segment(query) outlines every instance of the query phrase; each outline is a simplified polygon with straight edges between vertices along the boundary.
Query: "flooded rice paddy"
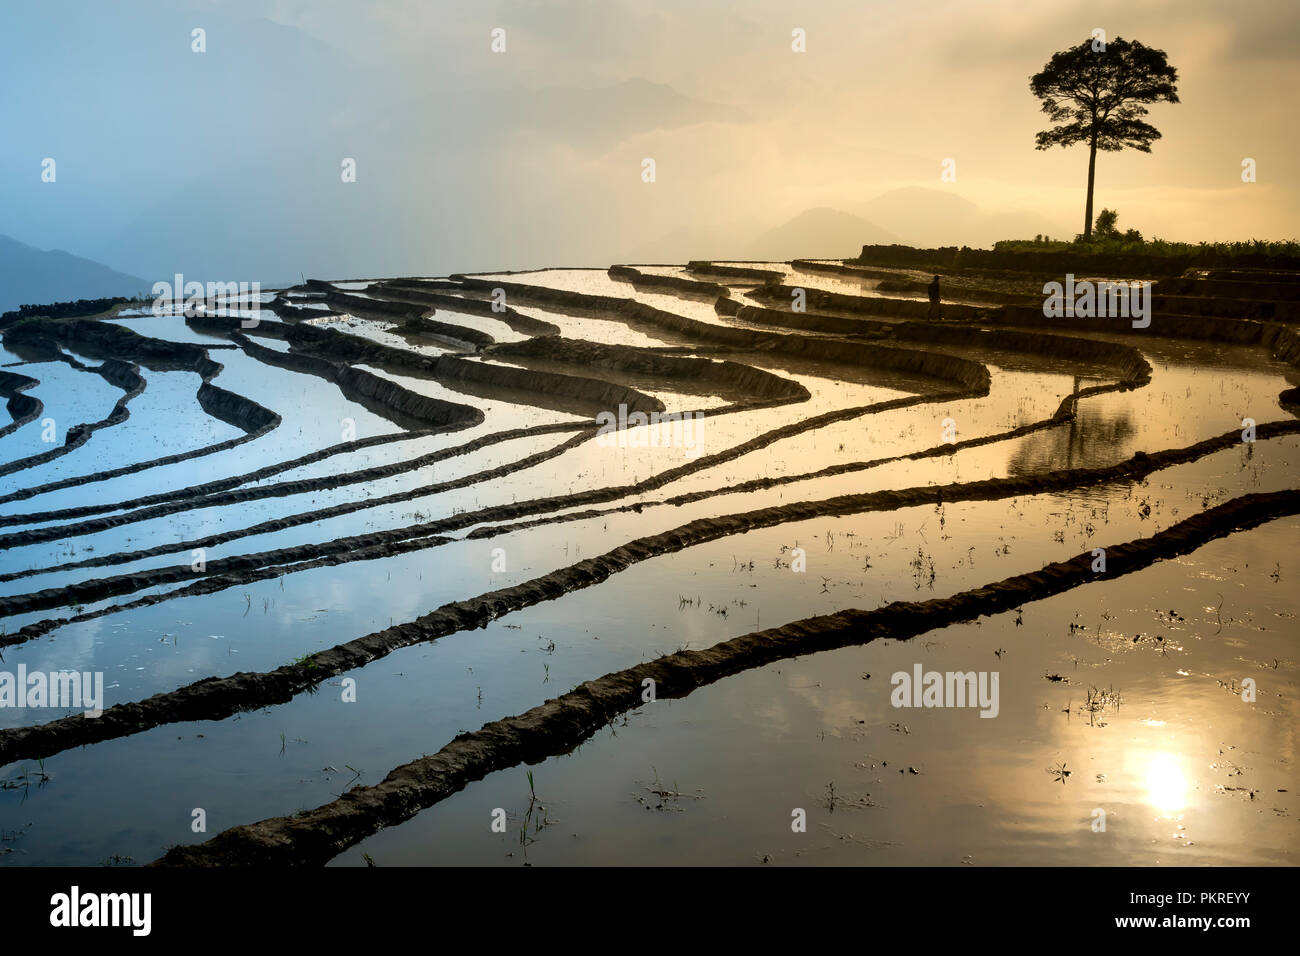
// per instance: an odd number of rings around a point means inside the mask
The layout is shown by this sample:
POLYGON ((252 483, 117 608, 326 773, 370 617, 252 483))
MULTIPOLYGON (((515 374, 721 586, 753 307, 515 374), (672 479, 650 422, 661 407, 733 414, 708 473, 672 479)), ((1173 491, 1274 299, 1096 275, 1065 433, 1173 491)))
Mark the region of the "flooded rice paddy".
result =
POLYGON ((925 324, 905 283, 786 263, 717 263, 722 269, 559 270, 425 280, 315 282, 265 298, 257 318, 131 314, 5 330, 0 367, 37 380, 0 441, 0 673, 102 675, 102 716, 21 694, 0 707, 0 865, 191 863, 472 864, 1279 864, 1300 860, 1296 759, 1300 424, 1282 393, 1300 383, 1292 328, 1256 344, 1164 334, 1063 321, 1027 329, 968 291, 976 312, 925 324), (779 283, 839 295, 819 316, 863 322, 861 332, 810 332, 728 268, 776 271, 779 283), (899 706, 897 676, 935 672, 997 682, 984 705, 899 706), (722 299, 768 311, 733 315, 722 299))

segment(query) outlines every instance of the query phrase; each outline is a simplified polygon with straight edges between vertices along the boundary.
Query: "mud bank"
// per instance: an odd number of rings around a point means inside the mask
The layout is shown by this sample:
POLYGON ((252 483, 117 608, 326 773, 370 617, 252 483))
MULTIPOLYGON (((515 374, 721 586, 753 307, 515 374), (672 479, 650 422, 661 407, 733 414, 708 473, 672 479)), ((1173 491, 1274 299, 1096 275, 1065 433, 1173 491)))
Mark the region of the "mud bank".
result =
MULTIPOLYGON (((342 474, 300 479, 264 486, 229 490, 210 495, 175 499, 122 514, 107 515, 70 525, 28 528, 0 536, 0 548, 80 536, 200 508, 224 506, 275 497, 282 497, 362 483, 412 471, 466 453, 466 445, 452 449, 441 449, 406 461, 396 462, 342 474)), ((267 533, 388 504, 397 503, 440 491, 452 490, 489 476, 495 477, 537 464, 595 435, 595 428, 589 426, 556 448, 516 462, 450 482, 434 483, 385 496, 341 504, 298 515, 280 518, 251 527, 208 537, 203 540, 214 544, 253 534, 267 533)), ((180 545, 169 545, 138 553, 143 556, 182 550, 180 545)), ((530 431, 521 429, 515 432, 516 437, 525 437, 530 431)), ((7 516, 11 520, 32 516, 7 516)))
MULTIPOLYGON (((950 303, 954 300, 965 300, 981 308, 987 308, 992 305, 1041 303, 1041 296, 1013 293, 950 282, 942 285, 942 298, 950 303)), ((880 280, 876 287, 878 292, 909 293, 918 296, 928 296, 929 281, 895 276, 880 280)))
MULTIPOLYGON (((833 411, 771 430, 740 444, 631 484, 497 506, 378 533, 377 541, 388 547, 413 538, 421 538, 474 527, 485 522, 499 522, 579 506, 602 503, 655 490, 681 478, 752 453, 785 438, 843 420, 939 400, 941 396, 917 396, 833 411)), ((590 439, 596 430, 586 429, 555 448, 486 472, 365 501, 345 503, 195 540, 156 546, 147 550, 85 560, 62 568, 98 566, 214 546, 247 536, 263 534, 461 487, 536 465, 590 439)), ((28 529, 0 536, 0 548, 15 540, 57 540, 215 504, 226 505, 278 495, 295 494, 371 478, 366 472, 235 491, 207 498, 177 501, 133 513, 112 515, 69 526, 28 529)), ((168 567, 105 579, 97 579, 76 585, 85 604, 159 584, 181 581, 176 568, 168 567)), ((68 590, 58 588, 0 599, 0 616, 68 605, 68 590)), ((90 619, 123 608, 110 608, 72 618, 30 624, 8 635, 0 635, 0 646, 21 643, 70 622, 90 619)), ((284 562, 306 562, 331 553, 335 542, 278 549, 273 560, 284 562)), ((447 453, 441 450, 406 463, 378 466, 369 472, 420 467, 447 453)), ((388 556, 388 550, 371 553, 354 552, 353 560, 388 556)), ((42 572, 38 569, 0 576, 2 582, 42 572)), ((185 595, 180 590, 145 600, 146 604, 185 595)), ((223 566, 209 561, 209 574, 223 566)), ((238 578, 223 587, 243 583, 238 578)))
MULTIPOLYGON (((578 506, 595 504, 656 490, 675 480, 759 450, 782 439, 840 421, 919 404, 963 397, 961 392, 942 395, 923 395, 837 410, 770 430, 741 444, 629 485, 497 506, 380 533, 381 550, 353 551, 350 560, 367 560, 411 549, 404 542, 417 538, 578 506)), ((51 541, 215 504, 225 505, 277 495, 295 494, 372 479, 382 472, 406 472, 468 449, 464 446, 361 472, 236 491, 213 497, 189 496, 178 502, 173 494, 123 503, 32 515, 2 516, 0 524, 29 524, 106 511, 122 511, 132 505, 165 498, 171 502, 161 507, 50 529, 31 529, 0 537, 0 545, 35 534, 51 541)), ((195 540, 160 545, 145 550, 101 556, 59 566, 61 570, 105 566, 199 548, 210 548, 243 537, 271 532, 455 488, 538 464, 590 439, 595 429, 585 428, 560 446, 484 473, 366 501, 341 504, 195 540)), ((47 620, 28 625, 9 635, 0 635, 0 646, 22 643, 63 625, 197 592, 178 590, 120 607, 107 608, 68 619, 47 620)), ((158 583, 178 581, 172 568, 163 568, 156 579, 151 571, 114 578, 110 583, 86 582, 85 599, 111 597, 158 583)), ((323 555, 333 554, 334 541, 319 545, 303 545, 274 552, 276 561, 297 562, 293 570, 303 570, 323 555)), ((1031 432, 1054 423, 1055 418, 1007 433, 940 447, 934 451, 945 453, 1031 432)), ((66 593, 50 588, 39 598, 22 594, 18 599, 38 602, 21 606, 29 610, 67 605, 66 593)), ((571 425, 539 426, 516 433, 511 437, 571 430, 571 425)), ((53 569, 34 568, 0 575, 0 583, 40 574, 53 569)), ((519 527, 571 519, 567 516, 520 523, 519 527)), ((497 526, 469 535, 479 537, 507 531, 497 526)), ((743 408, 731 406, 710 413, 723 415, 743 408)), ((611 512, 642 508, 638 503, 607 511, 611 512)), ((862 469, 896 459, 856 465, 862 469)), ((501 435, 485 437, 482 442, 503 440, 501 435)), ((928 457, 927 451, 898 457, 928 457)), ((220 587, 244 583, 245 579, 235 579, 220 587)), ((698 493, 683 500, 695 500, 708 494, 698 493)), ((841 471, 854 470, 850 463, 839 467, 841 471)))
POLYGON ((791 262, 792 268, 801 271, 822 274, 839 276, 853 280, 894 279, 899 277, 899 272, 895 270, 883 269, 875 269, 838 263, 821 262, 810 260, 796 259, 791 262))
POLYGON ((531 336, 558 335, 561 330, 557 325, 522 314, 508 306, 500 306, 500 311, 489 301, 431 291, 437 289, 449 290, 462 288, 459 283, 406 279, 395 279, 380 283, 370 289, 371 293, 400 301, 417 302, 448 311, 474 315, 501 321, 520 334, 531 336))
POLYGON ((1153 369, 1137 348, 1120 344, 1042 332, 1024 333, 1009 329, 987 329, 947 324, 910 322, 894 325, 894 337, 901 341, 935 344, 956 348, 987 348, 1068 360, 1105 367, 1116 374, 1124 391, 1144 386, 1150 382, 1153 369))
POLYGON ((566 308, 584 309, 623 321, 633 328, 647 328, 661 333, 666 332, 685 341, 716 343, 741 350, 773 352, 831 364, 847 364, 905 372, 963 386, 973 394, 986 394, 990 383, 988 370, 981 364, 953 356, 792 334, 772 333, 708 323, 661 310, 634 300, 564 291, 512 282, 482 280, 463 276, 468 288, 480 288, 493 284, 524 300, 566 308))
POLYGON ((718 314, 728 316, 750 325, 758 325, 790 330, 870 338, 885 338, 892 334, 892 323, 871 320, 827 315, 816 313, 786 311, 743 304, 733 299, 719 299, 715 304, 715 310, 718 314))
POLYGON ((1196 296, 1219 297, 1231 300, 1263 300, 1283 302, 1300 302, 1300 282, 1296 281, 1297 275, 1286 276, 1274 273, 1211 273, 1203 275, 1192 275, 1160 280, 1156 287, 1158 293, 1179 296, 1196 296))
POLYGON ((797 402, 807 401, 811 396, 807 389, 798 383, 765 370, 731 361, 717 362, 702 358, 674 356, 631 346, 605 344, 559 337, 546 337, 495 346, 486 354, 507 358, 536 358, 563 364, 648 377, 672 382, 678 390, 701 394, 716 394, 741 403, 797 402))
MULTIPOLYGON (((263 435, 280 424, 280 415, 249 399, 214 385, 210 382, 222 369, 221 364, 212 360, 204 347, 143 336, 123 326, 90 320, 78 319, 43 322, 29 322, 8 331, 4 337, 20 343, 46 341, 63 342, 83 353, 103 357, 103 365, 93 370, 127 393, 106 423, 116 424, 127 417, 126 402, 145 389, 145 380, 138 373, 137 363, 156 369, 193 371, 201 377, 196 399, 205 413, 246 433, 245 440, 263 435)), ((168 457, 159 461, 179 461, 208 454, 233 443, 220 444, 168 457)), ((117 474, 133 473, 153 466, 148 462, 135 465, 126 471, 116 470, 117 474)), ((73 364, 85 369, 78 361, 73 364)))
MULTIPOLYGON (((89 327, 72 330, 64 339, 84 348, 83 340, 90 339, 90 349, 112 354, 137 355, 164 367, 176 367, 195 371, 202 376, 196 399, 205 413, 245 432, 243 436, 206 446, 118 468, 60 480, 31 488, 19 489, 0 497, 0 502, 20 500, 55 490, 87 484, 216 453, 259 438, 279 426, 281 420, 278 414, 245 397, 213 385, 210 380, 221 368, 219 363, 212 362, 203 348, 185 349, 168 357, 164 345, 179 345, 141 336, 127 329, 127 337, 110 332, 106 343, 94 327, 97 323, 89 323, 89 327)), ((128 393, 118 404, 122 413, 112 424, 119 423, 127 417, 124 403, 144 389, 145 382, 134 365, 115 358, 106 359, 100 368, 92 369, 68 357, 55 346, 56 355, 83 370, 96 372, 128 393)), ((35 330, 28 342, 54 342, 43 330, 35 330)), ((90 436, 85 432, 82 442, 90 436)))
POLYGON ((780 282, 784 275, 781 271, 734 266, 726 266, 718 265, 708 261, 692 260, 685 267, 687 271, 693 274, 715 277, 744 282, 752 281, 757 283, 780 282))
MULTIPOLYGON (((570 439, 574 443, 595 434, 587 423, 559 423, 492 433, 462 445, 431 452, 415 458, 356 471, 242 489, 238 486, 259 482, 268 477, 337 455, 376 445, 430 434, 422 432, 374 436, 333 446, 237 476, 187 488, 119 502, 22 515, 0 516, 0 525, 33 524, 83 517, 108 511, 131 511, 113 523, 87 522, 74 526, 62 526, 57 537, 93 533, 115 526, 194 509, 320 491, 390 477, 481 450, 498 443, 545 434, 577 431, 583 436, 570 439), (160 505, 162 510, 137 510, 160 505)), ((304 516, 301 521, 290 518, 204 538, 200 543, 189 542, 109 555, 61 565, 60 570, 107 565, 218 544, 244 536, 272 531, 347 513, 377 503, 373 500, 335 507, 349 510, 322 509, 304 516)), ((8 581, 51 570, 37 569, 0 574, 0 581, 8 581)), ((429 488, 412 492, 411 496, 428 493, 429 488)))
POLYGON ((111 384, 123 390, 124 394, 118 400, 105 418, 91 423, 80 423, 67 428, 64 443, 45 452, 12 461, 0 466, 0 478, 62 457, 85 444, 95 432, 121 423, 129 417, 128 403, 143 392, 147 382, 139 373, 138 366, 115 358, 106 358, 99 367, 89 367, 60 351, 61 357, 79 370, 99 375, 111 384))
POLYGON ((1212 341, 1242 345, 1255 345, 1269 349, 1273 358, 1300 368, 1300 332, 1279 323, 1205 316, 1169 315, 1153 314, 1149 329, 1133 328, 1132 319, 1123 317, 1061 318, 1046 318, 1040 309, 1006 307, 981 316, 981 324, 1016 326, 1058 332, 1076 329, 1128 335, 1151 335, 1212 341))
MULTIPOLYGON (((416 525, 207 561, 203 571, 195 571, 185 563, 72 583, 10 597, 0 597, 0 617, 58 607, 92 603, 162 585, 203 578, 205 583, 196 588, 151 595, 127 606, 140 607, 196 593, 209 593, 260 578, 250 572, 274 566, 291 566, 296 571, 331 563, 337 555, 346 561, 367 560, 404 552, 411 538, 424 541, 420 548, 446 542, 427 530, 434 527, 460 528, 469 523, 466 518, 456 517, 416 525)), ((474 474, 376 498, 278 518, 194 541, 165 544, 137 553, 81 562, 82 566, 111 563, 217 546, 240 538, 271 533, 417 497, 469 487, 539 465, 590 439, 590 433, 583 432, 549 449, 474 474)), ((42 621, 0 636, 0 646, 16 645, 71 621, 89 620, 123 608, 106 608, 61 622, 42 621)), ((8 581, 25 575, 21 572, 4 577, 8 581)))
POLYGON ((1167 295, 1162 289, 1163 283, 1158 283, 1151 298, 1152 310, 1155 315, 1204 316, 1286 322, 1300 321, 1300 303, 1294 302, 1231 298, 1225 296, 1167 295))
POLYGON ((144 299, 130 299, 123 297, 108 297, 95 299, 81 299, 74 301, 44 304, 35 304, 21 305, 18 309, 0 313, 0 330, 3 330, 27 318, 37 317, 44 318, 65 318, 91 316, 102 313, 115 312, 123 305, 148 301, 144 299))
POLYGON ((635 288, 651 291, 666 290, 674 294, 682 294, 712 299, 729 296, 729 289, 724 285, 716 283, 691 279, 685 277, 643 273, 634 267, 622 265, 615 265, 608 268, 607 273, 612 280, 629 282, 635 288))
POLYGON ((495 339, 489 334, 473 328, 437 321, 427 318, 414 318, 392 330, 403 335, 428 337, 458 349, 473 352, 495 343, 495 339))
POLYGON ((7 399, 6 408, 12 419, 10 423, 0 428, 0 438, 6 436, 25 424, 32 421, 41 415, 44 406, 40 399, 23 393, 27 390, 39 385, 39 380, 22 374, 0 370, 0 397, 7 399))
POLYGON ((866 461, 840 463, 810 472, 752 479, 720 488, 704 489, 668 497, 659 501, 629 504, 607 508, 568 512, 507 524, 496 524, 475 529, 466 535, 466 539, 479 539, 512 533, 544 525, 586 520, 658 506, 678 506, 724 495, 766 490, 783 485, 863 471, 901 461, 919 461, 930 458, 948 456, 962 450, 1013 440, 1068 422, 1074 410, 1072 396, 1068 396, 1051 418, 1029 423, 1004 432, 934 446, 914 452, 866 461))
POLYGON ((349 294, 330 286, 323 290, 323 301, 340 311, 361 317, 392 321, 403 321, 424 316, 429 310, 421 305, 401 302, 390 299, 372 298, 349 294))
MULTIPOLYGON (((272 418, 265 428, 257 429, 240 436, 194 450, 174 454, 117 468, 64 479, 43 485, 20 489, 0 498, 0 503, 23 500, 53 491, 93 483, 217 453, 256 439, 279 426, 281 420, 279 414, 269 413, 272 418)), ((119 506, 112 504, 108 504, 85 509, 73 509, 79 514, 90 514, 102 511, 116 510, 119 506)), ((0 516, 0 525, 22 524, 31 516, 0 516)))
POLYGON ((485 418, 484 413, 475 407, 422 395, 386 378, 341 362, 332 361, 302 352, 282 352, 257 344, 241 333, 232 331, 229 336, 249 355, 269 365, 318 376, 335 384, 346 398, 403 428, 443 432, 459 430, 481 424, 485 418))
MULTIPOLYGON (((270 302, 262 304, 262 308, 267 308, 280 318, 290 322, 294 322, 340 316, 340 312, 333 310, 323 310, 295 304, 283 293, 279 293, 270 302)), ((325 303, 323 296, 310 301, 325 303)))
MULTIPOLYGON (((806 304, 810 308, 870 316, 891 316, 923 320, 929 313, 929 301, 854 295, 786 285, 769 285, 747 293, 748 297, 762 302, 777 303, 786 308, 794 301, 795 292, 802 291, 806 296, 806 304)), ((976 318, 989 307, 954 304, 946 301, 939 307, 945 319, 967 320, 976 318)))
MULTIPOLYGON (((461 734, 436 753, 394 769, 375 787, 355 787, 324 807, 228 829, 199 845, 174 847, 153 864, 186 866, 321 865, 379 829, 401 823, 492 772, 570 752, 621 714, 645 706, 642 695, 646 680, 654 683, 656 698, 679 699, 724 678, 777 661, 881 639, 908 639, 945 626, 1003 612, 1097 581, 1091 551, 1031 573, 1014 576, 948 597, 918 602, 896 602, 874 610, 851 609, 737 637, 703 650, 685 650, 603 676, 517 716, 490 722, 475 732, 461 734)), ((1160 561, 1193 551, 1211 540, 1300 512, 1300 490, 1243 496, 1185 520, 1153 536, 1107 546, 1108 579, 1135 572, 1160 561)))
POLYGON ((212 417, 245 431, 248 437, 256 437, 266 433, 281 424, 281 416, 248 398, 205 381, 201 385, 197 393, 197 400, 205 412, 212 417))
POLYGON ((1134 328, 1132 318, 1102 316, 1052 318, 1044 315, 1041 307, 1006 307, 981 317, 984 323, 1033 328, 1042 331, 1067 332, 1073 329, 1121 334, 1140 334, 1215 341, 1233 344, 1262 344, 1265 336, 1265 325, 1257 321, 1217 317, 1162 314, 1153 310, 1149 328, 1134 328))
POLYGON ((37 343, 44 340, 66 343, 77 352, 101 359, 118 359, 158 370, 187 370, 196 372, 203 381, 208 381, 221 371, 222 366, 210 358, 202 346, 186 343, 180 343, 143 336, 120 324, 83 319, 30 321, 5 331, 3 337, 6 343, 37 343))
MULTIPOLYGON (((1232 431, 1188 447, 1141 454, 1105 468, 1063 470, 1049 474, 865 493, 774 506, 747 512, 695 520, 666 532, 636 539, 603 554, 519 584, 446 605, 415 620, 379 631, 313 654, 309 661, 291 663, 269 672, 242 672, 226 677, 211 677, 141 701, 113 705, 95 720, 78 715, 37 725, 0 731, 0 766, 20 759, 40 759, 69 748, 137 733, 172 722, 222 719, 242 711, 282 703, 329 678, 380 659, 398 649, 478 627, 506 614, 599 583, 640 562, 732 535, 808 519, 960 501, 980 501, 1067 490, 1110 482, 1139 480, 1160 469, 1186 462, 1240 443, 1240 432, 1232 431)), ((1262 424, 1257 430, 1257 439, 1300 432, 1300 422, 1262 424)))
MULTIPOLYGON (((266 349, 283 361, 321 359, 350 368, 361 363, 399 374, 415 375, 437 381, 457 391, 490 399, 519 403, 525 396, 532 405, 589 416, 624 403, 630 410, 648 412, 665 410, 662 401, 638 391, 591 378, 497 365, 452 355, 429 356, 393 347, 333 329, 304 324, 294 325, 265 323, 255 331, 287 341, 292 349, 287 353, 266 349)), ((196 328, 220 331, 238 336, 239 319, 204 317, 185 320, 196 328)), ((303 361, 302 370, 311 372, 310 361, 303 361)))

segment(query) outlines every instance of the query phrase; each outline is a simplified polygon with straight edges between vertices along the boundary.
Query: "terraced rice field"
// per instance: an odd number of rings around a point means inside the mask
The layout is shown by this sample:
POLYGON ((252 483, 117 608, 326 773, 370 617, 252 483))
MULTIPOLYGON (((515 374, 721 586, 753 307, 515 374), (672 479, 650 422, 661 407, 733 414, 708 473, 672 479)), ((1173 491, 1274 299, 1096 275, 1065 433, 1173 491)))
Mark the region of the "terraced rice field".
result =
POLYGON ((102 715, 39 703, 0 707, 0 864, 570 864, 574 863, 1211 864, 1300 863, 1296 762, 1300 397, 1300 282, 1288 275, 1210 275, 1157 283, 1153 321, 1044 318, 1029 283, 958 281, 941 320, 927 321, 923 275, 802 260, 305 283, 223 316, 122 312, 109 317, 10 324, 0 349, 0 611, 5 672, 102 674, 102 715), (997 681, 983 706, 899 706, 896 676, 935 672, 997 681))

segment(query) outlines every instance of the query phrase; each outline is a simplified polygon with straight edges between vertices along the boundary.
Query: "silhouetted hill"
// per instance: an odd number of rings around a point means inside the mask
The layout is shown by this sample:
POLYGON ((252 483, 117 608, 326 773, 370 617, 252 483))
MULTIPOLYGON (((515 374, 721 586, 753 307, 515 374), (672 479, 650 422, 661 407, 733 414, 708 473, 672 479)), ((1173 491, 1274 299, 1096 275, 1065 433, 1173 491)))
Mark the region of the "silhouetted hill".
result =
POLYGON ((151 284, 140 278, 115 271, 101 264, 60 250, 42 251, 0 234, 0 313, 25 304, 39 304, 88 298, 148 294, 151 284))
POLYGON ((743 258, 777 261, 799 258, 845 258, 857 255, 863 244, 884 244, 900 242, 898 236, 861 217, 826 207, 808 209, 782 225, 770 230, 751 242, 745 251, 743 258))
POLYGON ((902 235, 906 243, 923 246, 966 245, 974 247, 989 247, 998 240, 1044 233, 1070 239, 1068 225, 1039 212, 1018 210, 988 213, 974 203, 956 194, 939 189, 910 186, 889 191, 865 203, 850 207, 856 212, 902 235))

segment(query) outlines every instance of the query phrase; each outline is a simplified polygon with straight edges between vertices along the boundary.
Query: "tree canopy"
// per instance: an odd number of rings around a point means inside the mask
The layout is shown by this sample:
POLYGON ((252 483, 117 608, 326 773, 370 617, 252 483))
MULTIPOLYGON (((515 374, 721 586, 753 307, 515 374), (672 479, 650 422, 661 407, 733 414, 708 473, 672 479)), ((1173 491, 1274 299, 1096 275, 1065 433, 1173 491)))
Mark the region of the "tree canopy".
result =
POLYGON ((1036 148, 1041 149, 1091 141, 1095 133, 1095 148, 1104 151, 1118 151, 1127 147, 1150 153, 1150 144, 1161 137, 1160 131, 1140 118, 1149 113, 1145 105, 1161 101, 1178 103, 1176 69, 1168 64, 1165 53, 1138 42, 1118 38, 1096 51, 1092 39, 1054 55, 1041 72, 1030 78, 1031 92, 1042 101, 1041 109, 1057 125, 1036 135, 1036 148))
POLYGON ((1041 108, 1056 125, 1036 134, 1036 150, 1085 142, 1089 144, 1089 164, 1084 236, 1090 235, 1096 152, 1133 148, 1147 153, 1162 133, 1141 118, 1149 114, 1146 105, 1160 101, 1178 103, 1176 69, 1168 64, 1165 52, 1117 37, 1111 42, 1091 38, 1074 47, 1054 54, 1042 71, 1030 78, 1030 91, 1041 100, 1041 108))

